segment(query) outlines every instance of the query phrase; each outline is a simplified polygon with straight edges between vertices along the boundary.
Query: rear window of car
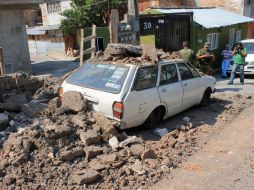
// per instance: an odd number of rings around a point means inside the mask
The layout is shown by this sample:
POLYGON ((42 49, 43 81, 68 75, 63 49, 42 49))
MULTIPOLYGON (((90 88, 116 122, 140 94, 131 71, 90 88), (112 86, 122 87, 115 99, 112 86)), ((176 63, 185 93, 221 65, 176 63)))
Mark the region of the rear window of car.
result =
POLYGON ((107 64, 100 64, 86 63, 67 79, 67 83, 69 83, 89 88, 96 89, 102 91, 113 93, 119 93, 121 90, 129 70, 129 66, 119 66, 107 64))

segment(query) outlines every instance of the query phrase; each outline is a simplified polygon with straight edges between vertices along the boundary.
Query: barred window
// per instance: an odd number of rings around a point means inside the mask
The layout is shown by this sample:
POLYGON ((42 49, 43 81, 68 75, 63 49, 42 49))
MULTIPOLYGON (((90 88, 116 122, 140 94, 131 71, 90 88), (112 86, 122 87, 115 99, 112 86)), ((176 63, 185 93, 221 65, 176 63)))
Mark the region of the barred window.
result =
POLYGON ((61 1, 54 1, 56 2, 51 2, 47 3, 47 10, 48 14, 56 13, 60 13, 61 11, 61 1))
POLYGON ((210 44, 210 50, 214 50, 218 48, 219 33, 218 35, 218 33, 211 33, 207 35, 207 42, 211 43, 210 44))

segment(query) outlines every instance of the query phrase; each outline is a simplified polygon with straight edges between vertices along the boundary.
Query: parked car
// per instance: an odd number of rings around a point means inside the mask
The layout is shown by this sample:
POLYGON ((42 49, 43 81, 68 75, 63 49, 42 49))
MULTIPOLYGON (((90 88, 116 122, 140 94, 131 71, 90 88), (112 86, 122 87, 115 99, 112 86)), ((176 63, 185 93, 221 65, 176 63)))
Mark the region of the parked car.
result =
POLYGON ((147 64, 140 66, 129 64, 123 64, 117 65, 101 63, 86 63, 68 78, 63 82, 61 91, 64 93, 68 91, 77 91, 83 94, 86 99, 90 102, 94 110, 102 112, 109 118, 119 121, 119 127, 123 129, 139 126, 143 124, 148 127, 154 127, 162 120, 174 115, 196 105, 205 105, 209 102, 211 94, 215 89, 216 78, 209 76, 201 75, 192 65, 181 60, 172 60, 170 61, 164 61, 160 62, 156 65, 152 64, 147 64))
MULTIPOLYGON (((250 39, 241 41, 242 42, 244 47, 247 48, 247 54, 248 52, 246 59, 245 57, 246 64, 244 68, 244 74, 247 75, 253 75, 254 73, 254 39, 250 39)), ((230 65, 227 71, 228 74, 230 74, 232 70, 233 64, 234 63, 233 60, 230 63, 230 65)), ((238 70, 237 69, 236 73, 239 74, 239 67, 238 70)))

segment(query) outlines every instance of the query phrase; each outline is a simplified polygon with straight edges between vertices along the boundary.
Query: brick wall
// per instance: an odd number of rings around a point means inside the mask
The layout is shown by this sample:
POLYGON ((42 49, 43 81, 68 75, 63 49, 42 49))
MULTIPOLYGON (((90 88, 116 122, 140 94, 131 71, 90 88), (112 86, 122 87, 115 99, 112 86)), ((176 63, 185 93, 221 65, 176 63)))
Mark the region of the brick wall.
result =
POLYGON ((182 5, 183 7, 187 7, 191 8, 196 7, 198 6, 196 2, 196 0, 184 0, 186 1, 182 1, 182 5))
POLYGON ((159 5, 159 0, 152 0, 154 1, 148 0, 139 0, 139 11, 141 12, 149 8, 150 7, 158 7, 159 5))
POLYGON ((181 7, 182 5, 182 0, 160 0, 159 2, 159 6, 162 7, 181 7))

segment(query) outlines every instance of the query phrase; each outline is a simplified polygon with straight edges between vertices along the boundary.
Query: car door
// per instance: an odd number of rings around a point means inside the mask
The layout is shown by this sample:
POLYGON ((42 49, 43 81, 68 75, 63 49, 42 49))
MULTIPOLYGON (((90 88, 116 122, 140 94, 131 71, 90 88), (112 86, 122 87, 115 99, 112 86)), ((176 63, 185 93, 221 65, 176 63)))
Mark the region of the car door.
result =
POLYGON ((129 93, 127 95, 124 101, 124 111, 123 122, 126 122, 126 126, 127 128, 140 125, 145 121, 153 110, 160 104, 160 100, 156 84, 157 84, 158 74, 158 68, 155 66, 146 66, 148 67, 139 68, 136 75, 135 81, 133 87, 129 93))
POLYGON ((158 89, 161 101, 162 102, 167 105, 167 115, 168 117, 174 115, 178 113, 182 110, 183 94, 183 89, 177 70, 176 64, 174 63, 168 63, 170 64, 161 65, 160 70, 160 78, 159 85, 158 89))
POLYGON ((198 104, 200 93, 202 87, 200 83, 199 77, 195 76, 195 75, 190 69, 185 62, 178 62, 177 65, 180 75, 182 87, 183 87, 183 107, 182 105, 183 110, 184 110, 198 104))

